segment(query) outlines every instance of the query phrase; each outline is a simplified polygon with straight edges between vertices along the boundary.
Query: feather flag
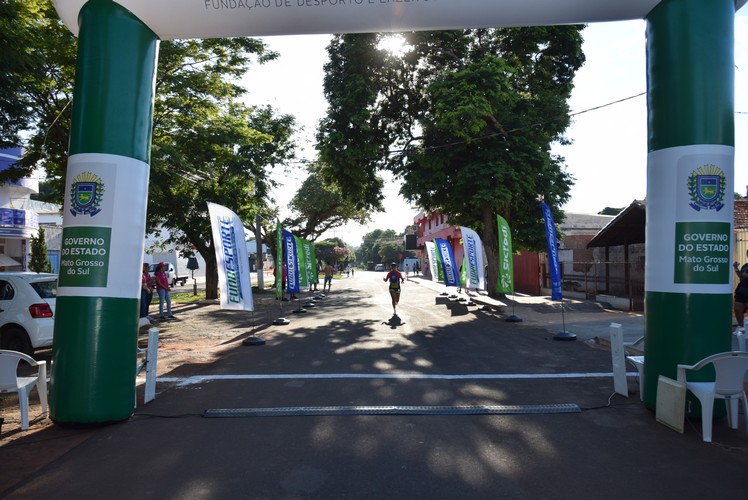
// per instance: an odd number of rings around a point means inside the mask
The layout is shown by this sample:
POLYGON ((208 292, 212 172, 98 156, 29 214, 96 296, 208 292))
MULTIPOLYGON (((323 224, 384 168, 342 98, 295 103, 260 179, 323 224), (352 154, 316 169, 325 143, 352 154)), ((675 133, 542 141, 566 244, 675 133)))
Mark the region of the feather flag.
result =
POLYGON ((510 229, 506 220, 501 216, 497 214, 498 234, 498 278, 496 287, 496 291, 500 293, 514 293, 513 271, 512 242, 510 229))
POLYGON ((276 294, 276 299, 281 300, 283 293, 283 279, 282 277, 283 273, 282 269, 283 265, 283 231, 279 220, 276 224, 276 249, 275 268, 276 278, 275 282, 276 294))
POLYGON ((296 251, 297 251, 298 277, 299 289, 309 287, 307 259, 306 248, 304 244, 305 240, 296 236, 294 236, 296 251))
POLYGON ((430 241, 425 242, 427 252, 428 264, 430 272, 432 277, 432 281, 443 281, 442 273, 438 261, 434 242, 430 241))
POLYGON ((208 208, 217 263, 220 295, 220 307, 224 309, 254 310, 249 267, 249 260, 247 250, 243 223, 234 212, 223 206, 208 202, 208 208))
POLYGON ((482 242, 478 234, 472 229, 462 226, 461 229, 465 259, 463 266, 466 275, 465 280, 465 287, 482 290, 485 284, 485 279, 484 275, 485 269, 483 258, 483 249, 482 242))
POLYGON ((554 220, 550 209, 545 202, 541 202, 541 206, 546 230, 546 236, 551 282, 551 300, 562 300, 562 290, 560 266, 559 260, 557 239, 554 220))
POLYGON ((449 243, 445 240, 437 237, 434 241, 436 248, 436 253, 442 269, 444 277, 444 284, 447 286, 459 286, 459 275, 457 267, 455 265, 455 261, 452 249, 449 243))
POLYGON ((296 293, 300 292, 299 279, 299 270, 298 257, 296 245, 296 240, 293 234, 283 229, 283 247, 285 256, 286 272, 286 291, 289 293, 296 293))
POLYGON ((309 285, 318 283, 318 275, 316 265, 316 254, 314 246, 310 241, 301 238, 297 238, 297 246, 302 248, 304 256, 304 264, 300 263, 305 272, 306 282, 302 287, 311 286, 309 285))

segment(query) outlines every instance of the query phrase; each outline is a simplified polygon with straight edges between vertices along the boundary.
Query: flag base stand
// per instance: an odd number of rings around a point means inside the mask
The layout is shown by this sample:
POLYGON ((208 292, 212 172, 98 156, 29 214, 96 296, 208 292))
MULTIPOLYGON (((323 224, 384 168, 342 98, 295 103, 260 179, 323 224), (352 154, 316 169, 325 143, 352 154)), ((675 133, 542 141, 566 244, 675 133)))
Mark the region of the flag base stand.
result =
POLYGON ((553 337, 553 340, 564 341, 573 341, 577 338, 576 334, 571 333, 567 331, 557 332, 553 337))
POLYGON ((450 295, 446 292, 444 292, 440 293, 441 296, 445 296, 450 295))
POLYGON ((284 317, 280 317, 273 321, 273 325, 286 325, 290 324, 290 321, 284 317))
POLYGON ((307 313, 308 311, 302 307, 300 307, 292 312, 299 314, 307 313))
POLYGON ((256 346, 260 345, 264 345, 266 342, 265 340, 259 337, 253 336, 249 336, 251 337, 248 337, 242 341, 242 345, 256 346))
POLYGON ((480 310, 487 311, 491 311, 492 309, 490 305, 484 304, 480 309, 480 310))
POLYGON ((524 321, 519 317, 514 314, 514 309, 516 300, 516 296, 515 298, 512 302, 512 314, 504 320, 507 322, 510 322, 515 323, 524 321))
POLYGON ((471 300, 467 300, 466 304, 464 305, 471 306, 475 306, 476 304, 475 302, 471 300))
POLYGON ((564 302, 562 298, 561 300, 562 325, 562 331, 557 333, 553 336, 553 340, 564 341, 572 341, 576 340, 576 334, 571 333, 565 330, 565 321, 564 306, 564 302))
POLYGON ((310 308, 315 307, 316 304, 312 301, 308 301, 303 304, 304 309, 305 308, 310 308))

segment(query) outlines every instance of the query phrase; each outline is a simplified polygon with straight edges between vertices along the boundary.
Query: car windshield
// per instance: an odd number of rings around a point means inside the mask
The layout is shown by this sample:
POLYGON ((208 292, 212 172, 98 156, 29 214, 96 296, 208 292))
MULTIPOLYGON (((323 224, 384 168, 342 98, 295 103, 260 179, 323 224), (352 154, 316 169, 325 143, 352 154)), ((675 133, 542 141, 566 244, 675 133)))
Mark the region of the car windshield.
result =
POLYGON ((46 299, 56 298, 57 285, 57 281, 39 281, 30 283, 32 287, 37 293, 41 298, 46 299))

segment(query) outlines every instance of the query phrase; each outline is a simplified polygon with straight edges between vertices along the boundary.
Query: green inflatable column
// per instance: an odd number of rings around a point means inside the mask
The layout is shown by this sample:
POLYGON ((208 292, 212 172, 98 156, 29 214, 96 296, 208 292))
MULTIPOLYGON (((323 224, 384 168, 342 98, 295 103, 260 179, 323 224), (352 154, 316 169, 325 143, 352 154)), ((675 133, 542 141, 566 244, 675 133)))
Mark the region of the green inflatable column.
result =
POLYGON ((734 188, 734 0, 663 0, 647 17, 648 144, 645 307, 645 406, 655 409, 658 375, 676 378, 676 364, 694 362, 710 354, 730 350, 732 317, 731 261, 734 188))
POLYGON ((139 308, 141 264, 143 256, 155 77, 158 43, 156 35, 129 12, 110 0, 89 0, 79 14, 80 31, 66 187, 50 394, 51 418, 58 424, 82 425, 120 421, 128 418, 134 410, 136 357, 139 308))

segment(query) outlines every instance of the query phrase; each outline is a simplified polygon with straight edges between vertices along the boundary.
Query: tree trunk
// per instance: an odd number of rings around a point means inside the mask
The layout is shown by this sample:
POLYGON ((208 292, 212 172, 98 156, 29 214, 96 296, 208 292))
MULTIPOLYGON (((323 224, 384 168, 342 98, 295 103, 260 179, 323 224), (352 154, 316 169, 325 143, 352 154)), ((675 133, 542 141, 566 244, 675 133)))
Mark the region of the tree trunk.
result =
POLYGON ((496 218, 492 207, 484 207, 482 210, 483 231, 481 236, 483 245, 485 250, 487 271, 486 274, 487 291, 490 297, 496 297, 502 295, 495 291, 498 278, 498 239, 496 218))
POLYGON ((215 257, 211 259, 205 259, 206 263, 206 299, 218 299, 218 280, 217 263, 215 257))
POLYGON ((213 244, 212 243, 208 245, 196 245, 196 249, 204 259, 205 263, 205 283, 206 299, 218 299, 218 280, 217 263, 213 244))

